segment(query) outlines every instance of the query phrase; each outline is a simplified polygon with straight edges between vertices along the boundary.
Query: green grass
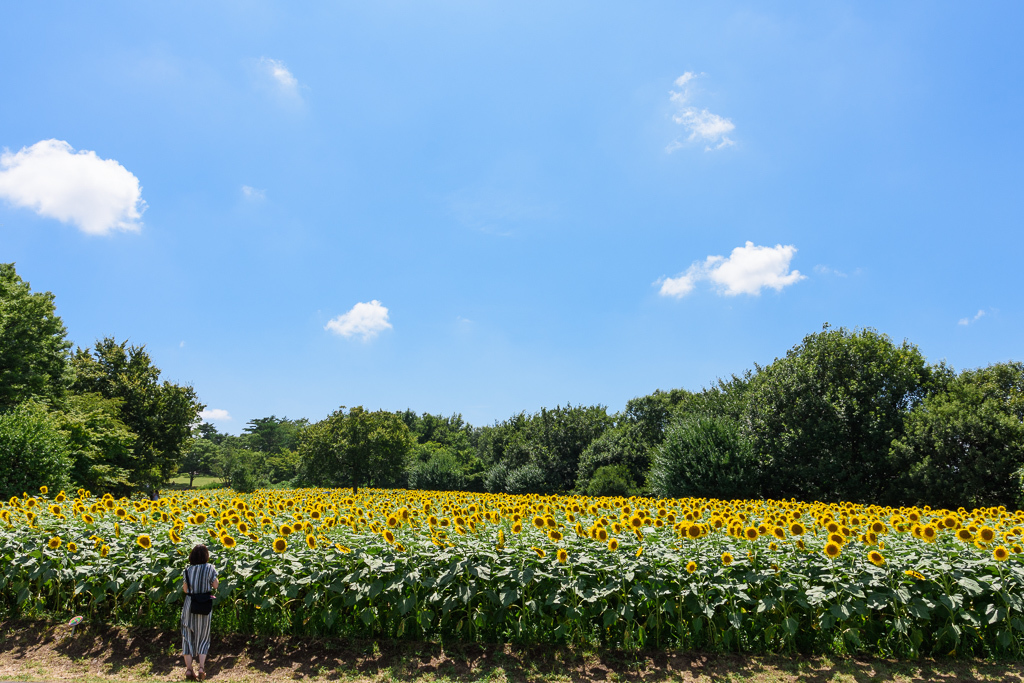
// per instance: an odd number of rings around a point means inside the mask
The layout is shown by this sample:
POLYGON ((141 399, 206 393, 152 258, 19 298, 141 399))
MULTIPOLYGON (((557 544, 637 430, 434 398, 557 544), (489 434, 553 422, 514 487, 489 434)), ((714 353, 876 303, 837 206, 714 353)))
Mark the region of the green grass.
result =
MULTIPOLYGON (((172 489, 188 489, 190 479, 187 473, 176 477, 170 480, 169 485, 165 488, 172 489)), ((194 478, 193 487, 197 489, 205 485, 215 483, 222 483, 221 479, 216 477, 199 475, 194 478)))

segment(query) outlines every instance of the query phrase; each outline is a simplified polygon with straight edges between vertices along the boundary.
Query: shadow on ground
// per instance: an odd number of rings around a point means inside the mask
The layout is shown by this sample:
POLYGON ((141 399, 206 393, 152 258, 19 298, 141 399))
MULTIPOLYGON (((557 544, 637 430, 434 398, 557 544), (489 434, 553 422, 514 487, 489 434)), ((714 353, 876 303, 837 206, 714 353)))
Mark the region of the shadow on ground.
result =
MULTIPOLYGON (((548 681, 656 683, 680 680, 711 681, 803 681, 809 683, 887 681, 911 683, 969 681, 1024 682, 1024 663, 965 660, 939 660, 895 661, 875 659, 841 659, 770 656, 717 655, 663 651, 615 652, 588 651, 560 646, 519 646, 496 644, 457 644, 288 637, 274 638, 234 635, 214 640, 207 669, 210 680, 318 679, 428 681, 439 679, 465 682, 490 679, 524 683, 548 681)), ((81 628, 72 637, 67 626, 35 622, 1 622, 0 627, 0 678, 22 676, 31 680, 60 680, 108 678, 127 680, 146 678, 181 679, 180 635, 151 629, 81 628)))

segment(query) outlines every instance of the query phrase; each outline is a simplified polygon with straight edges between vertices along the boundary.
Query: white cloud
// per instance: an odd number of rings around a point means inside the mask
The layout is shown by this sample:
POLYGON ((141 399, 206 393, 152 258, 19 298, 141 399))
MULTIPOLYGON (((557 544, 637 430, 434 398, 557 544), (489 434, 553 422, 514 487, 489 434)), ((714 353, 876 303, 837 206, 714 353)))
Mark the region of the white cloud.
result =
POLYGON ((830 275, 843 278, 848 277, 848 274, 844 272, 827 266, 822 264, 817 264, 813 269, 815 273, 822 275, 830 275))
POLYGON ((201 411, 200 418, 206 421, 224 421, 231 420, 232 418, 228 411, 224 409, 214 408, 216 409, 208 409, 201 411))
MULTIPOLYGON (((735 130, 735 126, 730 119, 717 115, 704 108, 692 106, 689 82, 702 75, 687 71, 673 82, 682 90, 670 92, 670 100, 678 110, 672 117, 674 122, 683 126, 689 133, 687 142, 701 141, 705 143, 705 151, 720 149, 736 144, 728 135, 735 130)), ((672 153, 685 145, 677 138, 666 147, 666 152, 672 153)))
POLYGON ((357 303, 351 310, 329 321, 324 329, 348 338, 359 335, 365 341, 373 338, 381 331, 392 328, 389 319, 388 309, 377 300, 373 300, 367 303, 357 303))
POLYGON ((757 246, 748 240, 744 246, 735 248, 728 258, 718 255, 710 255, 702 262, 695 263, 685 272, 674 278, 661 278, 655 284, 660 285, 659 295, 681 298, 692 292, 698 281, 707 280, 714 284, 720 293, 730 297, 741 294, 758 295, 765 286, 780 291, 785 287, 806 278, 797 270, 789 271, 790 263, 797 250, 794 245, 757 246))
POLYGON ((977 321, 981 318, 987 314, 984 310, 980 310, 971 318, 964 317, 958 321, 958 325, 962 325, 965 326, 977 321))
POLYGON ((290 97, 299 98, 299 84, 297 80, 291 72, 280 60, 263 57, 258 62, 264 71, 272 80, 280 92, 290 97))
POLYGON ((241 189, 244 197, 249 200, 254 201, 259 201, 265 199, 265 190, 258 189, 244 184, 241 189))
POLYGON ((691 80, 697 77, 699 75, 692 72, 688 71, 679 77, 674 81, 675 85, 679 87, 683 87, 691 80))
POLYGON ((698 280, 702 279, 703 275, 698 265, 694 264, 684 273, 675 278, 664 278, 659 281, 661 286, 659 293, 663 296, 672 296, 677 298, 681 298, 691 292, 695 287, 698 280))
POLYGON ((141 188, 138 178, 113 159, 102 159, 95 152, 84 150, 77 152, 65 141, 51 139, 41 141, 16 153, 5 150, 0 157, 0 196, 16 206, 30 209, 42 216, 75 225, 87 234, 106 235, 113 231, 138 231, 141 227, 140 218, 147 205, 141 198, 141 188))

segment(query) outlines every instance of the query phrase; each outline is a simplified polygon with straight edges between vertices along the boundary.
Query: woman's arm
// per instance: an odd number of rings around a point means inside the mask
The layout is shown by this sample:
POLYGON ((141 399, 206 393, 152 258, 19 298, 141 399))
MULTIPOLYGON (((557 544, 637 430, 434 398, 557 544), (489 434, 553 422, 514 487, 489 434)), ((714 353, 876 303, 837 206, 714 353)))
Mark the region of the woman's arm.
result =
POLYGON ((219 583, 219 579, 215 576, 211 584, 211 588, 214 590, 218 589, 219 583))

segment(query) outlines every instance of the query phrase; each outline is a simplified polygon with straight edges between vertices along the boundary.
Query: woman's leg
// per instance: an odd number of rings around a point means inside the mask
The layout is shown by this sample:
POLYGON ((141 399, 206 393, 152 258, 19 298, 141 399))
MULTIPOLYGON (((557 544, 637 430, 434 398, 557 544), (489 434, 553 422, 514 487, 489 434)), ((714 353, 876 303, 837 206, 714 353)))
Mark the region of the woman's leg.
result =
POLYGON ((186 672, 191 674, 192 670, 193 655, 196 649, 194 639, 194 632, 188 627, 187 623, 183 621, 181 630, 182 632, 182 643, 183 655, 186 667, 186 672))
POLYGON ((211 636, 211 615, 196 616, 194 625, 196 637, 196 655, 199 661, 199 669, 201 673, 205 674, 205 662, 209 648, 211 636))

